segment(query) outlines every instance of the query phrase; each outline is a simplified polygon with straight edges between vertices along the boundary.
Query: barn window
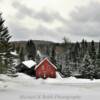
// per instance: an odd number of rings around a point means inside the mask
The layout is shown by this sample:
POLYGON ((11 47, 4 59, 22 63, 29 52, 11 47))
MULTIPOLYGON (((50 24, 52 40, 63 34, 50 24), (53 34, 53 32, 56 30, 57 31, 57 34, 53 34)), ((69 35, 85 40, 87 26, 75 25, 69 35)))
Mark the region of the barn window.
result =
POLYGON ((42 70, 44 70, 44 65, 42 65, 42 70))
POLYGON ((46 78, 46 75, 45 72, 43 77, 46 78))
POLYGON ((52 75, 55 73, 51 72, 51 76, 52 75))

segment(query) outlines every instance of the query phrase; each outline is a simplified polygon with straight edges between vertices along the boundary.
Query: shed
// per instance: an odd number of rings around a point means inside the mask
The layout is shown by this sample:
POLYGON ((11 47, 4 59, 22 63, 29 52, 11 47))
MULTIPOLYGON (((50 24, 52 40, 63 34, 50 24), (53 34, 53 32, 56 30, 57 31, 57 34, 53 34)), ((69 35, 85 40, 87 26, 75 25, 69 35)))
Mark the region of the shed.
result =
POLYGON ((17 71, 20 72, 25 73, 32 76, 35 75, 34 68, 36 66, 36 62, 32 60, 26 60, 28 61, 24 61, 20 64, 16 66, 17 71))
POLYGON ((51 78, 56 78, 56 72, 57 68, 48 58, 44 58, 35 68, 36 78, 44 78, 42 79, 51 78))

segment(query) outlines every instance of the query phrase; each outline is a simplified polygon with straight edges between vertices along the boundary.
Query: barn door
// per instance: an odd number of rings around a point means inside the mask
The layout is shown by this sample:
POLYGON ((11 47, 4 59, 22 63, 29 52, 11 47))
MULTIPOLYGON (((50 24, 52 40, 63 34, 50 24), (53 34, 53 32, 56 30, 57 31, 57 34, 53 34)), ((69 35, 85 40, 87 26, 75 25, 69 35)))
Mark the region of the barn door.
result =
POLYGON ((48 78, 47 77, 46 71, 44 71, 43 76, 44 79, 48 78))

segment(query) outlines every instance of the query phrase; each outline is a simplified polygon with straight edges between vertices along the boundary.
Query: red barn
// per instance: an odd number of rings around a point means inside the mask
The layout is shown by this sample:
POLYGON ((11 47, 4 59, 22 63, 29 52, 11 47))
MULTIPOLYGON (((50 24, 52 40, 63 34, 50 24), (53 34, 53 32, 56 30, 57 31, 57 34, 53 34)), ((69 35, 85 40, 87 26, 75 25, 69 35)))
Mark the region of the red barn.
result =
POLYGON ((41 78, 45 79, 49 77, 50 78, 56 78, 56 70, 57 70, 56 66, 49 61, 48 58, 43 59, 35 68, 36 76, 36 78, 41 78))

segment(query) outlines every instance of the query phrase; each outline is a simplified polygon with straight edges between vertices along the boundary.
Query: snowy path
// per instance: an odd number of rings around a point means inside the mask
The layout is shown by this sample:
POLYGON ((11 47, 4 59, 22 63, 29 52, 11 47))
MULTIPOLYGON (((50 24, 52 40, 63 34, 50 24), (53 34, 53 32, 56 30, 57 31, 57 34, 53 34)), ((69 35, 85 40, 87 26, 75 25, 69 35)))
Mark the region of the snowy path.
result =
POLYGON ((84 88, 84 85, 83 87, 81 86, 82 87, 77 86, 79 87, 75 86, 77 87, 73 86, 69 86, 65 85, 67 86, 51 85, 36 85, 38 86, 30 87, 25 87, 19 88, 21 87, 16 87, 16 89, 8 89, 10 88, 2 89, 0 91, 0 96, 1 100, 49 100, 47 99, 52 100, 75 100, 73 99, 78 100, 100 100, 100 87, 98 88, 99 87, 92 88, 94 87, 90 88, 84 88))
POLYGON ((83 83, 79 82, 81 83, 68 83, 72 81, 68 81, 67 79, 67 83, 62 84, 57 82, 56 84, 54 83, 50 83, 53 81, 51 80, 40 80, 42 79, 38 80, 32 79, 27 77, 26 79, 25 76, 23 80, 20 78, 22 77, 14 79, 10 79, 6 78, 9 80, 4 81, 0 81, 0 100, 100 100, 100 84, 99 82, 83 83))

